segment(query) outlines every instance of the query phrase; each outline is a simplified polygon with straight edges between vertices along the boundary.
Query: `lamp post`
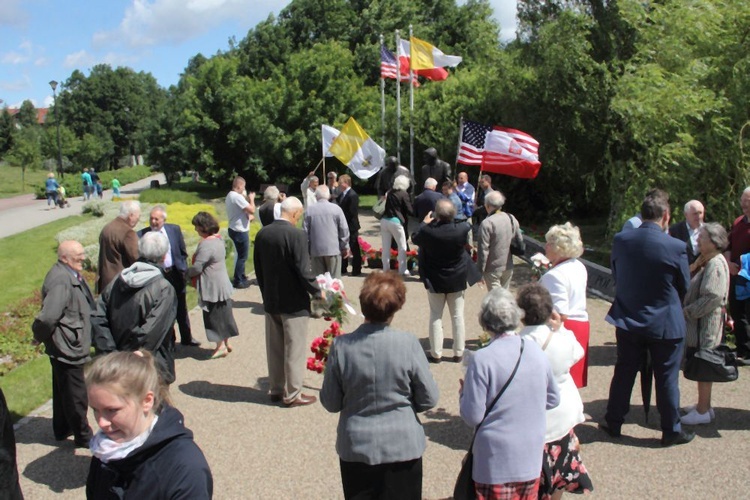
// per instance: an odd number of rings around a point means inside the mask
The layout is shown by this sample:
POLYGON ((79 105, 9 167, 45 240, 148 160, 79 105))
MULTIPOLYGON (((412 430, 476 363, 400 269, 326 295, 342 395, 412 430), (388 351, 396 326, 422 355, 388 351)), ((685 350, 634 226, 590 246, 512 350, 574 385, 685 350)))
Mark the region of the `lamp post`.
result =
POLYGON ((57 138, 58 160, 58 173, 61 180, 64 178, 61 149, 60 128, 60 118, 58 114, 58 111, 56 99, 56 89, 58 85, 58 81, 53 80, 48 83, 52 87, 55 110, 56 132, 57 138))

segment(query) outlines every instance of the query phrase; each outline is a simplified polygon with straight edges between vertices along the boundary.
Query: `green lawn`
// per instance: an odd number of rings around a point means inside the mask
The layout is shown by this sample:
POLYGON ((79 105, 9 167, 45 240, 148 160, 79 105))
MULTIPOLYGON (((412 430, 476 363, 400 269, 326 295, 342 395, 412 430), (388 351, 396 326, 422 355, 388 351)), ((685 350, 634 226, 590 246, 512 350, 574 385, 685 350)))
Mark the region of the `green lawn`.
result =
POLYGON ((22 171, 20 167, 14 167, 10 166, 5 163, 0 163, 0 198, 6 198, 15 196, 26 193, 34 193, 37 187, 44 184, 46 180, 48 172, 44 170, 26 170, 24 186, 21 185, 21 175, 22 171))

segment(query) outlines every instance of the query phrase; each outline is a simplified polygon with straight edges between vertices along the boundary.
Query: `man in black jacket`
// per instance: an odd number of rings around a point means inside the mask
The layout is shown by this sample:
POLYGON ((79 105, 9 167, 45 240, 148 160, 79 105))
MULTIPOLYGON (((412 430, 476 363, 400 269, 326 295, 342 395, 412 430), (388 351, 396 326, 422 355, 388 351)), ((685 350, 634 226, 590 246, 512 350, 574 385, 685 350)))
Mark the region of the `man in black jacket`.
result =
POLYGON ((175 290, 165 277, 160 267, 169 249, 169 243, 163 234, 156 232, 148 232, 138 241, 139 261, 122 271, 118 277, 108 285, 98 299, 97 309, 92 318, 94 330, 93 342, 98 354, 124 350, 135 351, 142 348, 152 352, 161 376, 167 384, 171 384, 175 379, 174 359, 168 335, 175 322, 177 311, 177 299, 175 290))
MULTIPOLYGON (((362 260, 360 246, 358 241, 360 225, 358 217, 359 201, 358 194, 351 188, 351 177, 347 174, 342 174, 339 179, 339 187, 340 193, 338 196, 337 203, 343 212, 349 229, 349 244, 351 253, 352 269, 351 276, 357 276, 361 275, 362 260)), ((348 261, 345 257, 342 261, 342 275, 347 273, 348 261)))
POLYGON ((413 234, 412 241, 420 247, 420 275, 428 294, 428 300, 430 307, 430 328, 429 335, 431 351, 428 357, 430 362, 439 363, 442 357, 443 341, 442 317, 445 304, 448 304, 452 319, 454 362, 462 361, 465 342, 464 296, 467 285, 470 261, 466 249, 470 227, 467 222, 455 222, 456 211, 452 202, 446 198, 437 201, 434 214, 430 213, 424 219, 417 232, 413 234))
POLYGON ((705 210, 703 204, 697 200, 690 200, 684 207, 685 221, 679 222, 669 227, 669 234, 673 237, 685 242, 689 264, 692 264, 697 258, 700 253, 698 249, 698 234, 704 221, 705 210))
POLYGON ((87 447, 92 434, 87 418, 88 402, 84 379, 84 364, 90 359, 91 331, 90 315, 95 302, 90 290, 81 274, 85 255, 83 246, 76 241, 63 241, 58 248, 58 261, 46 275, 42 289, 42 309, 33 322, 32 329, 35 339, 44 344, 52 366, 53 396, 53 431, 56 440, 61 441, 73 434, 76 447, 87 447))
POLYGON ((316 396, 302 394, 308 346, 306 338, 310 312, 310 295, 318 292, 315 278, 310 271, 310 260, 306 233, 296 227, 305 209, 297 197, 287 197, 281 205, 281 218, 260 230, 255 238, 254 259, 256 275, 262 295, 265 312, 265 328, 270 397, 273 402, 282 401, 288 407, 309 405, 317 401, 316 396))

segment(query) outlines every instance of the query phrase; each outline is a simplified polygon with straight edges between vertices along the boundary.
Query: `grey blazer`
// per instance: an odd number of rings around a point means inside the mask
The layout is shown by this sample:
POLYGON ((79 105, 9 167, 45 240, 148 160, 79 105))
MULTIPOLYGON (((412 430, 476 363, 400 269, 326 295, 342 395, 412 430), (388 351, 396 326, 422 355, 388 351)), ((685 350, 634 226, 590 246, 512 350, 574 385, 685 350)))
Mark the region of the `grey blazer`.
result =
POLYGON ((217 238, 203 239, 197 247, 193 264, 189 267, 187 273, 189 277, 199 276, 197 286, 198 293, 202 302, 213 303, 225 301, 231 298, 233 288, 228 276, 225 264, 226 253, 224 240, 217 238))
POLYGON ((426 447, 425 434, 417 414, 437 405, 439 391, 430 371, 426 356, 416 337, 408 333, 395 330, 383 324, 363 324, 353 332, 336 338, 331 348, 320 394, 321 404, 330 412, 340 412, 336 448, 341 460, 372 465, 414 460, 421 457, 426 447))

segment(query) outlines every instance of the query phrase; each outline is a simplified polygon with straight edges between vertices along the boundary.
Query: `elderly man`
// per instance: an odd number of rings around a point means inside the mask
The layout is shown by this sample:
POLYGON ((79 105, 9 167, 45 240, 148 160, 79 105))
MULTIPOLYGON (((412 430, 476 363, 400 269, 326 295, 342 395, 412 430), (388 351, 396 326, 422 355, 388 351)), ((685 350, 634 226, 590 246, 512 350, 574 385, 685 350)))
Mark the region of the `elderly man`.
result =
POLYGON ((168 335, 175 322, 177 311, 177 299, 175 289, 164 276, 161 266, 169 250, 169 241, 161 232, 152 232, 145 233, 138 243, 140 260, 127 268, 106 288, 98 299, 96 312, 93 318, 94 332, 93 341, 98 355, 116 351, 135 351, 143 348, 153 353, 161 376, 168 385, 175 380, 174 360, 168 335))
POLYGON ((630 407, 631 394, 635 378, 647 354, 651 357, 656 383, 656 399, 661 419, 662 439, 663 447, 689 443, 696 434, 682 432, 679 411, 679 379, 680 363, 683 357, 686 327, 682 304, 690 279, 685 244, 665 234, 670 215, 668 194, 658 191, 646 196, 641 206, 642 225, 636 230, 619 232, 614 238, 611 256, 611 267, 616 286, 615 299, 605 320, 616 327, 617 358, 611 383, 605 421, 599 427, 612 437, 620 437, 623 423, 630 407))
POLYGON ((456 193, 461 201, 464 214, 468 217, 471 217, 474 211, 475 189, 468 181, 468 174, 465 172, 460 172, 457 177, 457 181, 455 189, 456 193))
POLYGON ((245 273, 245 266, 249 253, 250 242, 249 237, 250 222, 254 219, 255 207, 255 192, 246 193, 246 180, 238 175, 233 181, 231 190, 227 195, 225 201, 229 225, 228 234, 235 247, 235 263, 232 281, 233 287, 241 289, 248 288, 250 284, 245 273))
POLYGON ((128 201, 121 203, 118 217, 102 228, 99 238, 99 248, 97 292, 101 293, 108 284, 116 278, 123 269, 132 265, 138 258, 138 237, 133 229, 139 221, 141 210, 139 202, 135 201, 128 201))
POLYGON ((677 223, 669 227, 669 234, 673 237, 685 242, 686 246, 689 264, 693 264, 700 253, 698 246, 698 235, 704 221, 705 210, 703 204, 697 200, 691 200, 685 204, 684 209, 685 221, 677 223))
POLYGON ((414 205, 415 216, 419 220, 423 220, 430 212, 434 211, 435 207, 437 201, 445 198, 443 194, 436 191, 437 181, 433 178, 427 178, 424 183, 424 190, 415 198, 414 205))
POLYGON ((463 211, 463 205, 461 200, 455 190, 453 181, 447 181, 442 184, 442 192, 443 196, 449 200, 454 205, 456 221, 458 222, 462 222, 466 221, 467 217, 463 211))
MULTIPOLYGON (((179 328, 182 346, 197 346, 201 344, 192 338, 191 329, 186 301, 186 291, 187 253, 183 235, 180 226, 166 222, 167 218, 166 206, 156 205, 151 210, 149 220, 150 226, 142 229, 138 233, 139 238, 150 232, 158 232, 166 236, 169 244, 169 249, 165 256, 163 263, 164 276, 174 288, 177 296, 177 321, 179 328)), ((169 338, 174 344, 175 338, 174 327, 169 338)))
POLYGON ((91 324, 90 317, 94 302, 92 294, 81 274, 85 257, 83 246, 75 241, 63 241, 58 248, 58 261, 46 275, 42 289, 42 308, 32 324, 33 337, 44 344, 52 366, 53 412, 52 422, 55 439, 61 441, 73 434, 75 446, 87 448, 92 432, 87 419, 88 400, 84 380, 84 364, 88 361, 91 342, 91 324))
POLYGON ((316 396, 302 394, 308 347, 307 334, 310 311, 310 294, 319 293, 315 279, 310 272, 310 267, 307 238, 304 232, 296 227, 303 213, 303 205, 297 197, 288 197, 281 205, 281 218, 258 232, 255 242, 254 259, 256 273, 265 311, 265 329, 269 382, 270 401, 283 403, 289 407, 309 405, 317 401, 316 396))
POLYGON ((350 248, 349 241, 350 234, 344 213, 339 206, 330 202, 330 193, 327 186, 319 186, 316 190, 316 204, 309 206, 305 212, 303 223, 303 228, 308 237, 313 275, 328 273, 335 278, 341 278, 342 257, 348 257, 350 248))
POLYGON ((426 180, 427 178, 432 177, 442 186, 445 182, 450 181, 452 182, 451 169, 450 165, 446 162, 439 159, 435 148, 430 147, 424 151, 424 161, 425 163, 422 167, 422 179, 426 180))
POLYGON ((750 252, 750 187, 746 187, 743 192, 740 199, 742 214, 734 221, 729 234, 729 245, 724 254, 729 266, 730 275, 729 298, 729 306, 731 314, 735 322, 735 344, 737 348, 738 361, 744 365, 750 364, 750 310, 750 299, 744 300, 738 300, 735 287, 737 283, 738 275, 742 267, 741 256, 750 252))
POLYGON ((505 202, 505 197, 500 191, 493 191, 485 196, 485 209, 489 215, 480 226, 477 241, 477 266, 489 291, 499 286, 509 289, 513 271, 513 263, 510 245, 519 227, 517 220, 510 214, 503 212, 502 208, 505 202))
POLYGON ((412 235, 412 241, 420 247, 420 275, 428 294, 428 300, 430 307, 430 324, 429 329, 430 349, 429 362, 438 363, 442 360, 443 340, 442 316, 444 308, 447 302, 452 320, 453 346, 453 361, 458 362, 462 360, 465 344, 464 296, 467 285, 469 259, 466 249, 470 227, 466 222, 455 222, 455 208, 448 199, 437 200, 434 214, 428 214, 423 220, 418 230, 412 235))
MULTIPOLYGON (((361 251, 358 239, 358 233, 360 226, 358 215, 359 203, 359 195, 351 188, 352 178, 347 174, 342 174, 339 179, 339 187, 341 192, 338 196, 337 203, 344 215, 349 231, 349 240, 350 256, 352 263, 352 271, 351 276, 357 276, 361 275, 362 261, 361 251)), ((348 262, 348 258, 342 257, 341 274, 347 273, 348 262)))
POLYGON ((472 228, 475 240, 477 239, 479 227, 483 221, 487 218, 488 214, 485 205, 485 199, 486 195, 493 191, 492 184, 492 179, 490 175, 485 174, 479 177, 478 189, 475 194, 475 209, 472 215, 473 228, 472 228))
POLYGON ((315 194, 316 189, 319 185, 319 178, 316 176, 314 171, 310 171, 308 175, 303 181, 300 186, 305 209, 315 204, 317 200, 315 194))
POLYGON ((270 185, 265 189, 263 197, 264 202, 258 209, 258 215, 262 226, 267 226, 280 217, 280 198, 281 194, 278 188, 274 185, 270 185))
POLYGON ((332 203, 337 203, 337 199, 340 192, 338 178, 338 174, 334 171, 330 171, 326 174, 327 182, 326 184, 329 189, 330 193, 330 199, 332 203))

